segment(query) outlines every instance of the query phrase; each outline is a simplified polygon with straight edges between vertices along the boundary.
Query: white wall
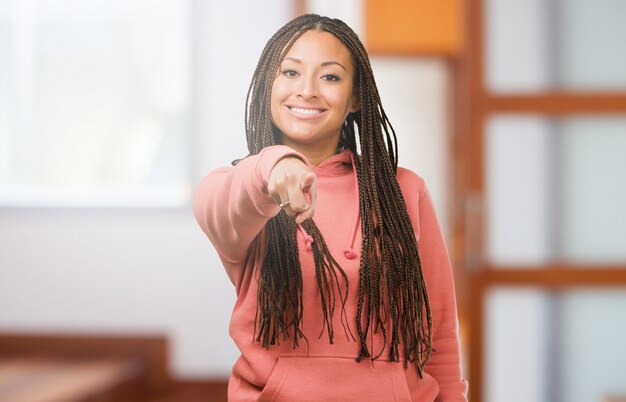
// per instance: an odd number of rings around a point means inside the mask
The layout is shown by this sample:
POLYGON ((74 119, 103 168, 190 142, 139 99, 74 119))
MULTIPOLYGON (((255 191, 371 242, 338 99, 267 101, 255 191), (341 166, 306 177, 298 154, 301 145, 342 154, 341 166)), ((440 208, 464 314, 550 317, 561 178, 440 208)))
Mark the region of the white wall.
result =
MULTIPOLYGON (((58 208, 52 209, 0 208, 0 331, 144 333, 155 332, 164 333, 171 339, 172 373, 180 377, 227 377, 238 354, 228 334, 228 322, 235 299, 234 290, 209 242, 194 221, 191 211, 189 207, 181 209, 136 208, 58 208)), ((252 2, 240 0, 225 2, 195 0, 194 5, 194 49, 192 182, 196 183, 208 171, 245 155, 244 114, 245 95, 258 57, 266 41, 291 15, 291 0, 252 2)), ((445 145, 446 92, 449 79, 445 64, 431 60, 374 58, 373 63, 385 107, 400 137, 400 164, 414 169, 427 179, 440 216, 445 221, 446 156, 445 145)), ((344 7, 342 18, 349 20, 351 7, 344 7)), ((359 21, 358 6, 351 18, 359 21)))

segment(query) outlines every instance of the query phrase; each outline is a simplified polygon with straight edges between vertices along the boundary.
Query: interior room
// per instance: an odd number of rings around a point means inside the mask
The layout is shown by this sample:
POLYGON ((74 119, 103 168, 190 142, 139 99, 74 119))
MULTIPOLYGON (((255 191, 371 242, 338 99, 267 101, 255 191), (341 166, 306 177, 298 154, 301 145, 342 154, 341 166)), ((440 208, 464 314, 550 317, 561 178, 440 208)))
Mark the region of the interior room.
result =
POLYGON ((415 171, 428 185, 452 263, 456 291, 463 376, 469 383, 468 401, 477 402, 626 402, 626 227, 626 49, 622 43, 626 28, 626 2, 579 0, 269 0, 265 1, 169 0, 0 0, 0 400, 7 402, 227 401, 227 380, 240 353, 228 332, 237 294, 219 256, 193 217, 192 200, 197 185, 208 172, 248 155, 245 131, 246 96, 263 46, 278 28, 300 14, 315 13, 345 20, 365 43, 381 98, 398 138, 399 165, 415 171))

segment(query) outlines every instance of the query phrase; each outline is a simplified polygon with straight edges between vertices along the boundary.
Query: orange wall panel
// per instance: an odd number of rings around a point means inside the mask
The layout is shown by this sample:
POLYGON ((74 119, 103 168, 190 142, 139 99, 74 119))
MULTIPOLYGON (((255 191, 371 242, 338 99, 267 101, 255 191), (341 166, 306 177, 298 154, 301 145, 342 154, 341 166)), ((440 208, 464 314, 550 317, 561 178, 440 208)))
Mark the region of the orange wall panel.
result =
POLYGON ((383 54, 430 54, 452 56, 456 55, 460 50, 461 16, 461 0, 364 0, 364 17, 365 21, 364 40, 369 52, 383 54))

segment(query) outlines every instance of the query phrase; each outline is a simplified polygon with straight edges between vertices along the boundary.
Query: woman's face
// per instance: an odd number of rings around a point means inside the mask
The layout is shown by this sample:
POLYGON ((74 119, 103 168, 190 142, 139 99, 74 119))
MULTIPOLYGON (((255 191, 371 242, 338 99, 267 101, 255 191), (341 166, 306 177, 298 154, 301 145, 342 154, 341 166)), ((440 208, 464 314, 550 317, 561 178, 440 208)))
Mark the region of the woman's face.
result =
POLYGON ((350 52, 332 33, 309 30, 295 41, 282 62, 272 87, 271 98, 271 110, 272 120, 280 131, 282 143, 306 154, 331 156, 336 152, 342 125, 349 112, 353 111, 353 86, 354 68, 350 52))

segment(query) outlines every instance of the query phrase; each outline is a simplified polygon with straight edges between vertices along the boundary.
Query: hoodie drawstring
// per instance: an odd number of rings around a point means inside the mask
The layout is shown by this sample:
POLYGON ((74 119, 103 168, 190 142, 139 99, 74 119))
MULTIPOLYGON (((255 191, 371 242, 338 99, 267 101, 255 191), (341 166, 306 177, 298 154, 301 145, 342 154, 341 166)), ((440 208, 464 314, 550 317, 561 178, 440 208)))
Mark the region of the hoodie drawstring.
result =
POLYGON ((360 209, 359 194, 358 177, 354 160, 354 156, 352 152, 350 152, 350 158, 352 165, 352 169, 354 177, 355 189, 355 215, 349 240, 346 249, 344 250, 344 254, 347 259, 354 259, 357 255, 353 248, 357 230, 360 219, 360 209))
MULTIPOLYGON (((349 239, 346 247, 344 251, 344 256, 348 259, 353 259, 358 256, 353 247, 360 220, 360 203, 359 198, 358 177, 354 160, 354 156, 352 152, 349 152, 356 190, 354 199, 355 209, 355 214, 349 239)), ((313 237, 308 234, 301 224, 298 224, 297 227, 304 239, 307 251, 312 251, 312 245, 314 241, 313 237)))
POLYGON ((314 241, 313 237, 308 234, 301 224, 297 225, 299 231, 301 232, 305 241, 307 251, 311 251, 312 249, 312 245, 314 241))

